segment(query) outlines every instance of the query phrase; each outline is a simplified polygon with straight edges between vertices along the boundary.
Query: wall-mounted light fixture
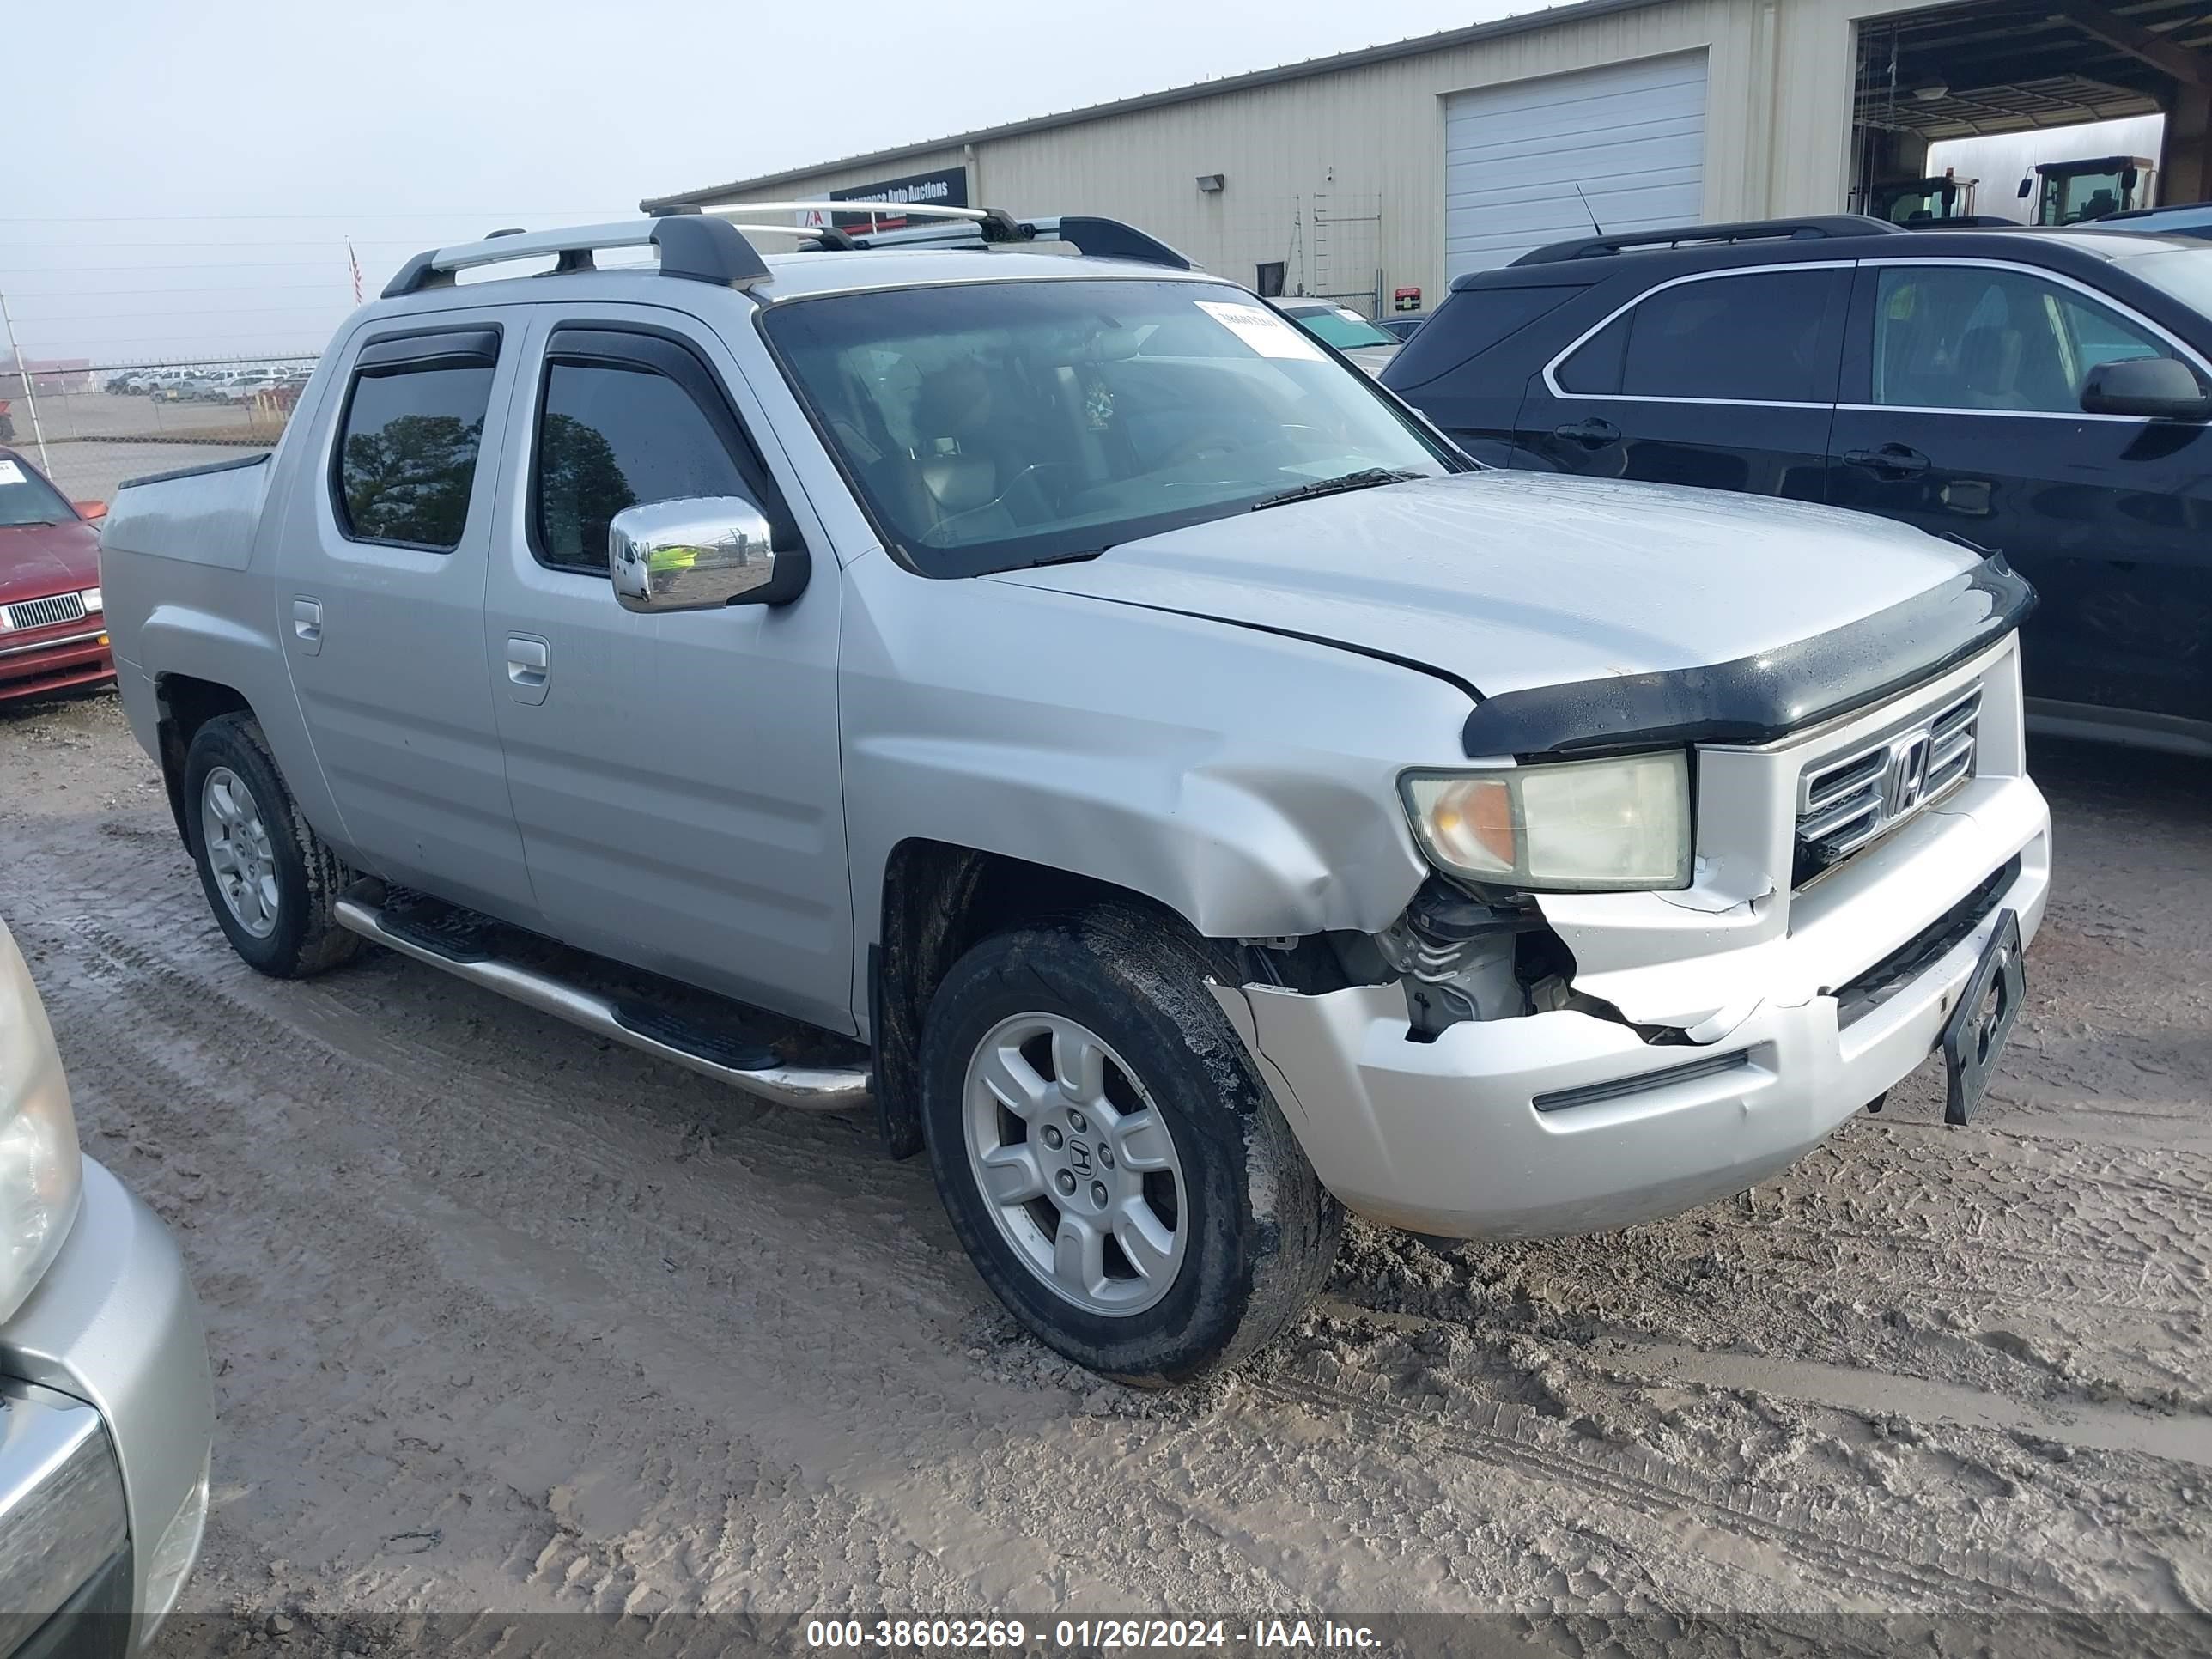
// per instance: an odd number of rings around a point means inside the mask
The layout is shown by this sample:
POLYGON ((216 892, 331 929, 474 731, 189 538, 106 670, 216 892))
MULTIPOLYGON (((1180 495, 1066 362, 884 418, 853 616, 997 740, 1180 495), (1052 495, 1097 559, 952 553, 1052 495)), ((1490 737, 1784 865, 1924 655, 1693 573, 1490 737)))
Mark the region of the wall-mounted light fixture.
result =
POLYGON ((1218 173, 1197 175, 1196 185, 1200 193, 1219 193, 1224 189, 1225 175, 1218 173))

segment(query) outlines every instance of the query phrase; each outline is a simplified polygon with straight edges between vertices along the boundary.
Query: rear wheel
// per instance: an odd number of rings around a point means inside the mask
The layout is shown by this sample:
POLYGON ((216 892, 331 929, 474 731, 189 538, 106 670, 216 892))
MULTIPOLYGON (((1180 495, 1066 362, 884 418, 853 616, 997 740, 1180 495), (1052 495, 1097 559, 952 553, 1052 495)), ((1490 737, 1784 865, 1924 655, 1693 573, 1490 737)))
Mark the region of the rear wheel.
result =
POLYGON ((1136 908, 1115 906, 987 940, 955 964, 934 999, 923 1038, 923 1093, 932 1167, 956 1230, 986 1281, 1019 1321, 1048 1346, 1103 1374, 1145 1387, 1188 1380, 1245 1358, 1283 1328, 1327 1279, 1341 1219, 1204 984, 1207 963, 1197 943, 1136 908))
POLYGON ((210 720, 196 733, 187 752, 185 775, 187 826, 203 885, 216 919, 238 955, 252 967, 277 978, 303 977, 337 966, 355 955, 362 940, 337 925, 333 907, 350 873, 301 817, 255 720, 247 714, 228 714, 210 720))

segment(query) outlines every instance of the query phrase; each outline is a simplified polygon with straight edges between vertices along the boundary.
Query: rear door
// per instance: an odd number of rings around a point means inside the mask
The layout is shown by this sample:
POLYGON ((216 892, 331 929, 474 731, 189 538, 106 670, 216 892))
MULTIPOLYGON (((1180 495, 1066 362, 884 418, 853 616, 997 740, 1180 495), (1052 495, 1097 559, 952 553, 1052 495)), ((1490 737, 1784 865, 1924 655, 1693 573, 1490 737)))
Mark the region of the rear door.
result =
POLYGON ((2099 362, 2150 355, 2180 357, 2205 376, 2205 365, 2158 325, 2065 276, 1996 260, 1868 261, 1856 281, 1844 396, 1832 436, 1830 500, 1999 550, 2037 588, 2040 600, 2024 632, 2026 689, 2047 716, 2115 709, 2136 726, 2212 720, 2212 431, 2204 427, 2082 412, 2079 397, 2088 370, 2099 362))
POLYGON ((326 452, 289 496, 279 562, 278 620, 304 719, 348 837, 380 873, 464 904, 526 923, 536 909, 508 795, 482 647, 484 590, 503 418, 519 349, 501 307, 368 325, 346 374, 326 452))
POLYGON ((1698 486, 1809 501, 1821 500, 1850 281, 1848 261, 1697 273, 1660 283, 1589 329, 1553 357, 1528 383, 1516 424, 1517 459, 1550 471, 1698 486))
POLYGON ((519 438, 510 450, 479 658, 488 654, 514 811, 551 933, 573 945, 831 1028, 851 1031, 852 930, 837 727, 838 565, 723 340, 688 317, 652 306, 541 307, 513 408, 519 438), (698 496, 744 496, 762 509, 783 547, 803 542, 813 556, 811 583, 791 604, 647 615, 623 610, 613 594, 607 563, 608 521, 625 507, 698 496))

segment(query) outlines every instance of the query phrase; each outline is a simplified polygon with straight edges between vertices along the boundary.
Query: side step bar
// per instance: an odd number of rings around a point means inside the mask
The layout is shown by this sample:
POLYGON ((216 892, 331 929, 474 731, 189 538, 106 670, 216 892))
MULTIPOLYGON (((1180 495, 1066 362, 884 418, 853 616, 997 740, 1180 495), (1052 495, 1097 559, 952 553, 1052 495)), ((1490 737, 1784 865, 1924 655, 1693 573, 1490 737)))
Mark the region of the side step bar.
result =
POLYGON ((347 929, 398 952, 602 1036, 750 1092, 775 1104, 808 1111, 842 1111, 869 1103, 868 1073, 865 1068, 773 1065, 741 1070, 625 1024, 617 1002, 536 970, 489 955, 445 954, 384 925, 380 908, 352 897, 339 898, 334 918, 347 929))

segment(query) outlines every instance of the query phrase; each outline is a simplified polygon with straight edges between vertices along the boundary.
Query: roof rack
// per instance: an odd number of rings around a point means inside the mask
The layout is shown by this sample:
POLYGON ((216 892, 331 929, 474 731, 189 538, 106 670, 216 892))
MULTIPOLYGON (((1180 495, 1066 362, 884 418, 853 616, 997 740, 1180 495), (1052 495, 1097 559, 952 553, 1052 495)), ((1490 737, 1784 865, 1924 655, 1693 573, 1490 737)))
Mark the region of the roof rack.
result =
POLYGON ((1182 270, 1195 269, 1194 263, 1173 247, 1126 222, 1095 216, 1056 216, 1018 220, 1004 210, 842 200, 694 204, 661 209, 664 216, 805 213, 823 215, 825 223, 804 228, 801 252, 895 247, 975 247, 1035 241, 1060 241, 1087 256, 1121 258, 1182 270), (837 227, 837 216, 892 218, 939 221, 880 230, 837 227))
POLYGON ((477 242, 424 252, 411 258, 382 290, 382 298, 394 298, 453 284, 458 270, 490 264, 555 255, 556 274, 592 270, 594 252, 603 249, 652 246, 659 252, 660 275, 743 289, 766 279, 769 273, 758 252, 737 226, 717 217, 669 217, 533 233, 502 229, 477 242))
POLYGON ((658 251, 659 275, 744 289, 768 278, 769 270, 750 238, 762 234, 796 237, 799 252, 902 246, 975 248, 1042 240, 1060 240, 1086 254, 1191 270, 1194 263, 1169 246, 1123 222, 1087 215, 1017 220, 1002 210, 891 204, 880 216, 941 221, 881 231, 839 228, 836 224, 778 223, 766 219, 739 222, 729 216, 819 212, 826 215, 868 213, 886 204, 826 201, 678 206, 649 219, 533 233, 503 228, 477 241, 425 252, 411 258, 381 291, 387 300, 452 285, 459 270, 554 255, 554 275, 594 270, 593 253, 601 249, 650 246, 658 251))
POLYGON ((1607 256, 1633 249, 1693 246, 1763 240, 1809 240, 1855 238, 1900 232, 1905 228, 1870 216, 1844 214, 1797 218, 1698 225, 1658 230, 1572 239, 1540 247, 1511 262, 1515 266, 1550 264, 1585 258, 1607 256))

